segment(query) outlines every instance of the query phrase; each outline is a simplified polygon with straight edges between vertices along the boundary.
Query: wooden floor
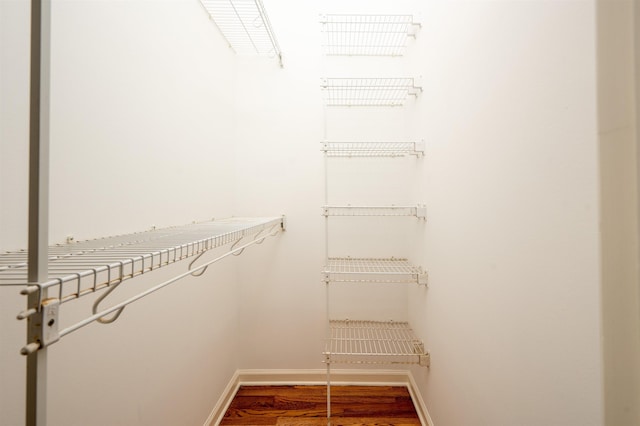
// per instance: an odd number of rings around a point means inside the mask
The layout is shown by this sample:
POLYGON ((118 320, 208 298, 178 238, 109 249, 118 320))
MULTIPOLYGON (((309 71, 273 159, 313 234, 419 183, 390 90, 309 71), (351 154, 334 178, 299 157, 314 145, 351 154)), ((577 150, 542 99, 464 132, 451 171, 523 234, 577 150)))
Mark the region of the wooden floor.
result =
MULTIPOLYGON (((235 396, 220 425, 271 425, 284 426, 327 425, 326 410, 326 386, 242 386, 235 396)), ((405 387, 379 386, 331 386, 331 425, 398 426, 420 425, 420 421, 408 391, 405 387)))

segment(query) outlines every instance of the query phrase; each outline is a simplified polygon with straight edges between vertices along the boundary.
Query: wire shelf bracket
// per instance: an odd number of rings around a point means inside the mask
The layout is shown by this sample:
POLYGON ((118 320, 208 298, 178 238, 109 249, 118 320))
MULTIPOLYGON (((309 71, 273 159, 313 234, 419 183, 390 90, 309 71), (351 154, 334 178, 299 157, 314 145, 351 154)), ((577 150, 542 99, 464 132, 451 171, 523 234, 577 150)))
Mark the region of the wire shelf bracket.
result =
POLYGON ((260 55, 278 58, 281 69, 283 65, 282 53, 264 6, 261 0, 200 0, 202 5, 227 41, 230 47, 239 55, 260 55))
POLYGON ((327 157, 345 157, 349 158, 358 157, 398 157, 413 156, 420 158, 424 156, 425 150, 425 143, 423 139, 422 141, 405 141, 385 142, 359 141, 355 142, 333 141, 323 141, 321 149, 327 157))
POLYGON ((326 14, 320 16, 324 38, 323 46, 326 55, 331 56, 401 56, 405 54, 408 38, 415 38, 421 25, 414 21, 413 15, 366 15, 344 14, 326 14))
POLYGON ((260 218, 230 218, 111 237, 52 246, 48 250, 48 277, 40 283, 31 283, 28 276, 27 250, 0 254, 0 286, 23 286, 21 294, 37 299, 37 303, 18 314, 17 319, 32 319, 37 331, 32 333, 35 337, 22 348, 21 353, 27 355, 53 344, 66 335, 95 321, 107 324, 114 321, 126 306, 189 275, 199 276, 208 266, 226 257, 237 253, 254 244, 261 244, 268 236, 274 236, 287 228, 284 216, 260 218), (196 260, 207 251, 237 242, 244 238, 248 241, 240 246, 233 246, 225 253, 198 266, 190 264, 187 271, 152 287, 116 305, 106 308, 98 308, 106 296, 124 281, 188 258, 196 260), (58 329, 60 311, 63 304, 103 290, 107 291, 93 304, 92 315, 62 330, 58 329), (112 313, 112 318, 104 318, 112 313))

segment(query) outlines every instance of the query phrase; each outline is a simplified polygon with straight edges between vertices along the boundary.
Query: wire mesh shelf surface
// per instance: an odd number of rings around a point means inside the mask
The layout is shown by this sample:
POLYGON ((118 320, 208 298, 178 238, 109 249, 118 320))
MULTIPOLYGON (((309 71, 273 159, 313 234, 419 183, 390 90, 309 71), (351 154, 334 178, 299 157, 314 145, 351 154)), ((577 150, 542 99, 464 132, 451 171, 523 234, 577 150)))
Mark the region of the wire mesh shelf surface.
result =
POLYGON ((322 142, 322 151, 329 157, 393 157, 412 156, 421 157, 424 153, 423 143, 419 142, 335 142, 322 142))
POLYGON ((326 362, 331 363, 364 364, 411 364, 428 365, 428 355, 425 351, 423 343, 417 338, 407 322, 383 321, 330 320, 329 324, 330 334, 324 352, 326 362))
POLYGON ((277 57, 281 60, 281 51, 261 0, 200 0, 206 10, 230 45, 237 54, 252 54, 265 55, 277 57))
POLYGON ((323 25, 325 54, 330 55, 393 56, 400 56, 405 54, 407 38, 411 36, 415 37, 416 30, 420 24, 413 23, 413 15, 345 15, 330 14, 320 16, 323 25))
POLYGON ((323 207, 323 215, 326 216, 412 216, 420 218, 426 218, 426 208, 420 205, 416 206, 343 206, 329 205, 323 207))
POLYGON ((323 271, 327 280, 331 282, 363 282, 386 283, 423 283, 423 279, 424 273, 422 268, 411 265, 407 259, 399 258, 362 258, 340 257, 330 257, 323 271))
POLYGON ((326 78, 321 81, 321 86, 325 92, 325 104, 328 106, 403 106, 408 96, 416 96, 420 93, 422 89, 416 85, 413 78, 326 78))
MULTIPOLYGON (((43 288, 50 290, 49 297, 55 297, 62 303, 113 285, 125 280, 227 244, 235 242, 247 236, 254 236, 284 226, 284 218, 231 218, 143 232, 53 246, 49 247, 48 282, 38 284, 43 288)), ((0 285, 28 285, 27 272, 28 268, 26 251, 0 253, 0 285)))

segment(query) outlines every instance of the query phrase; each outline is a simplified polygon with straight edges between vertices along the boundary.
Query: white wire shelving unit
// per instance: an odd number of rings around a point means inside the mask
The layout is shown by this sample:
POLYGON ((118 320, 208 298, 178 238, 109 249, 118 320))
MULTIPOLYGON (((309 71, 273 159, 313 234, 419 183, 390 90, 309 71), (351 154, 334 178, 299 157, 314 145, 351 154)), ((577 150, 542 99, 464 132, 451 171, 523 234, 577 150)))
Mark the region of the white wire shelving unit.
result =
POLYGON ((406 258, 363 258, 341 257, 330 257, 327 262, 323 270, 325 282, 344 283, 414 283, 423 285, 427 285, 427 274, 421 267, 412 265, 406 258))
POLYGON ((233 50, 240 55, 262 55, 277 58, 281 67, 283 66, 282 53, 264 6, 261 0, 199 0, 233 50))
POLYGON ((421 24, 414 22, 414 15, 367 15, 345 14, 327 14, 320 17, 324 38, 323 46, 326 55, 333 56, 401 56, 405 54, 408 38, 415 38, 421 24))
POLYGON ((418 339, 407 322, 384 321, 347 320, 331 320, 329 324, 330 334, 327 340, 324 353, 326 363, 355 364, 413 364, 428 367, 430 363, 430 354, 425 351, 422 341, 418 339))
POLYGON ((422 88, 416 83, 416 79, 409 77, 402 77, 398 78, 321 78, 321 87, 324 92, 325 106, 336 107, 342 106, 353 107, 365 107, 369 106, 380 107, 392 107, 403 106, 409 97, 416 97, 422 92, 422 88))
MULTIPOLYGON (((326 292, 327 338, 323 354, 327 369, 327 422, 331 425, 331 364, 417 365, 430 367, 430 356, 407 322, 336 319, 331 316, 330 287, 356 282, 363 292, 367 284, 427 285, 428 275, 422 268, 414 265, 404 258, 330 257, 330 225, 332 217, 413 217, 426 221, 426 206, 422 204, 410 205, 335 205, 329 201, 329 165, 331 158, 364 158, 425 157, 424 141, 332 141, 324 140, 321 147, 325 160, 325 203, 322 210, 325 221, 325 265, 322 271, 326 292)), ((415 38, 420 26, 411 15, 353 15, 321 14, 324 53, 328 56, 404 56, 409 38, 415 38)), ((404 107, 410 98, 417 99, 421 92, 420 78, 399 77, 363 78, 327 78, 320 82, 325 107, 404 107)))
POLYGON ((424 141, 360 141, 349 142, 343 141, 323 141, 321 149, 327 157, 343 157, 347 158, 362 157, 400 157, 411 156, 420 157, 424 156, 425 147, 424 146, 424 141))
POLYGON ((285 217, 270 217, 266 218, 230 218, 110 237, 51 246, 48 250, 48 278, 37 284, 29 283, 27 251, 0 253, 0 286, 23 286, 22 295, 37 295, 37 303, 18 314, 18 319, 26 319, 43 311, 50 324, 42 320, 42 331, 37 340, 29 342, 20 351, 26 355, 56 342, 66 335, 95 321, 106 323, 112 322, 121 312, 124 307, 152 293, 189 275, 199 276, 211 264, 232 254, 238 254, 248 246, 261 243, 269 236, 273 236, 285 229, 285 217), (189 258, 194 259, 185 272, 140 293, 114 306, 107 308, 99 308, 102 297, 94 304, 93 311, 84 319, 62 330, 58 329, 58 319, 62 305, 84 296, 104 291, 104 297, 122 282, 189 258), (196 261, 207 252, 226 245, 231 245, 230 249, 222 255, 195 266, 196 261), (110 314, 115 315, 109 320, 103 319, 110 314))
POLYGON ((422 205, 408 206, 363 206, 341 205, 325 205, 323 208, 323 216, 328 217, 332 216, 334 217, 341 216, 345 217, 350 216, 378 216, 382 217, 403 216, 415 217, 419 219, 426 219, 426 206, 422 205))

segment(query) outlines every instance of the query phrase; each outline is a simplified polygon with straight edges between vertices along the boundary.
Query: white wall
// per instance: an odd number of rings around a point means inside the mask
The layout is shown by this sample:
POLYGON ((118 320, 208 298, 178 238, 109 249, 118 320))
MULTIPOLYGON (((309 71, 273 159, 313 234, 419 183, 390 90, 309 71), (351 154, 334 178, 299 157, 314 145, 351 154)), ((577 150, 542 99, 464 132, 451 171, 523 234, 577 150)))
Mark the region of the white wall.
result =
MULTIPOLYGON (((119 234, 234 214, 234 56, 197 1, 53 1, 51 117, 51 243, 62 242, 68 234, 80 239, 119 234)), ((237 284, 235 268, 245 260, 238 258, 219 263, 201 279, 186 279, 127 308, 121 318, 111 326, 90 325, 49 348, 49 425, 203 424, 237 366, 237 284)), ((28 49, 29 3, 25 1, 1 1, 0 9, 2 36, 1 123, 1 209, 0 250, 26 247, 26 198, 28 122, 28 49)), ((24 343, 24 325, 14 319, 25 303, 15 288, 1 288, 0 426, 23 425, 24 397, 24 358, 17 354, 24 343)), ((116 298, 185 270, 185 265, 178 266, 130 282, 135 288, 118 289, 116 298)), ((62 319, 65 323, 90 311, 88 301, 63 306, 62 319)))
POLYGON ((410 318, 433 356, 430 370, 414 369, 435 425, 601 425, 603 410, 600 334, 598 147, 596 113, 594 2, 435 2, 425 7, 425 20, 415 63, 425 77, 423 101, 415 110, 415 121, 428 140, 424 179, 429 215, 422 258, 429 270, 430 288, 410 291, 410 318))
MULTIPOLYGON (((26 236, 27 170, 21 162, 27 161, 28 139, 28 78, 29 68, 25 53, 29 47, 28 18, 28 11, 23 2, 0 2, 0 249, 5 250, 26 246, 26 236)), ((25 332, 24 326, 15 320, 16 309, 25 302, 15 288, 0 288, 0 343, 0 424, 5 425, 23 424, 24 378, 24 360, 17 354, 25 332)))
POLYGON ((29 100, 27 95, 28 87, 29 63, 26 56, 29 49, 29 26, 24 24, 29 21, 29 9, 24 6, 24 2, 10 1, 1 3, 0 14, 0 41, 2 49, 0 51, 0 115, 1 119, 0 134, 0 202, 0 232, 2 236, 1 244, 3 249, 23 247, 26 237, 25 232, 27 219, 22 209, 8 207, 15 205, 26 205, 28 176, 26 168, 21 165, 19 158, 27 162, 28 138, 28 116, 29 100), (17 140, 23 140, 25 143, 16 143, 17 140))
POLYGON ((317 69, 319 58, 316 27, 317 17, 313 5, 303 2, 264 2, 284 54, 284 69, 278 68, 277 61, 260 58, 238 58, 237 127, 238 158, 236 172, 239 214, 249 214, 256 209, 274 214, 286 214, 288 231, 280 238, 275 252, 266 254, 257 250, 245 254, 252 267, 239 270, 240 281, 241 365, 245 368, 322 368, 322 342, 324 327, 324 295, 319 273, 323 260, 321 207, 322 175, 322 158, 318 149, 322 128, 317 69))

